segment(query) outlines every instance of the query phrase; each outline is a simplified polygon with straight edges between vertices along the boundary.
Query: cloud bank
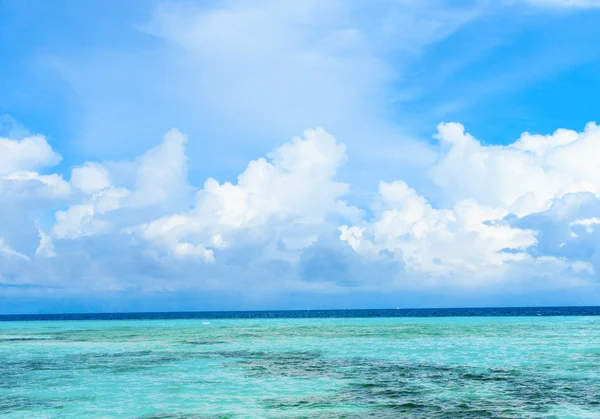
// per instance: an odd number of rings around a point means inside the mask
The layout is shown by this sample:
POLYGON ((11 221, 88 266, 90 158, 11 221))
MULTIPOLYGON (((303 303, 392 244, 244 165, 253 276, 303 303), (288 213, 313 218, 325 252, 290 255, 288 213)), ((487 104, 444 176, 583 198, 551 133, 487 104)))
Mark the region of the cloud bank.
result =
POLYGON ((177 130, 167 132, 160 143, 131 161, 88 162, 71 168, 68 179, 51 171, 62 159, 42 135, 0 139, 2 165, 0 171, 0 208, 4 216, 0 224, 0 286, 5 297, 101 293, 209 291, 339 293, 347 290, 373 292, 450 288, 469 290, 503 286, 516 290, 595 287, 600 260, 598 254, 600 173, 595 157, 600 155, 600 127, 590 122, 582 132, 560 129, 549 135, 525 134, 506 146, 486 145, 473 137, 458 123, 441 123, 434 137, 438 142, 438 156, 427 172, 438 193, 429 200, 402 179, 381 182, 368 200, 351 204, 344 199, 353 186, 338 180, 338 172, 348 160, 346 145, 321 128, 310 129, 260 159, 251 161, 234 183, 208 178, 200 188, 191 184, 187 176, 186 136, 177 130))

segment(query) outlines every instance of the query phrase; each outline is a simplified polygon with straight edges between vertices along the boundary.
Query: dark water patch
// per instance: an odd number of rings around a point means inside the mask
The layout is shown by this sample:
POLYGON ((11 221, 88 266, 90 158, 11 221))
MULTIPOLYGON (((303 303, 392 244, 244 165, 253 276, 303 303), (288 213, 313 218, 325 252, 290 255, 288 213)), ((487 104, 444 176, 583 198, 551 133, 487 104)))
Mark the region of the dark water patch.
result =
POLYGON ((232 359, 234 362, 228 365, 232 367, 240 367, 244 369, 246 377, 251 378, 262 378, 268 376, 276 376, 292 378, 317 378, 325 376, 339 376, 336 369, 332 369, 331 362, 324 362, 321 358, 323 353, 316 351, 215 351, 204 354, 209 357, 218 357, 232 359))
MULTIPOLYGON (((348 389, 357 400, 373 402, 382 408, 398 407, 403 411, 405 403, 415 403, 427 410, 423 417, 451 416, 476 417, 487 416, 492 417, 505 416, 511 412, 520 412, 516 417, 526 412, 542 414, 561 404, 570 404, 589 408, 600 386, 591 380, 577 382, 576 387, 569 392, 562 391, 566 383, 558 377, 541 375, 532 372, 522 373, 489 370, 485 373, 469 367, 460 366, 450 369, 443 367, 444 374, 434 373, 440 368, 434 365, 414 364, 393 364, 386 366, 368 364, 346 377, 352 381, 348 389), (451 394, 453 400, 469 400, 468 403, 453 404, 448 400, 451 394), (439 398, 445 393, 448 398, 439 398), (365 386, 365 382, 371 385, 365 386)), ((413 417, 418 416, 412 412, 413 417)))
POLYGON ((322 357, 322 352, 318 351, 261 351, 239 350, 221 350, 217 351, 196 352, 200 356, 215 358, 235 358, 246 361, 247 360, 270 360, 274 362, 285 361, 304 361, 316 359, 322 357))
POLYGON ((380 411, 392 410, 397 413, 411 417, 521 417, 545 415, 552 409, 562 405, 571 405, 586 409, 596 409, 599 403, 600 381, 582 378, 575 380, 549 373, 540 373, 535 370, 519 371, 513 369, 491 368, 478 368, 460 365, 443 365, 363 359, 335 359, 324 357, 319 352, 249 352, 237 351, 219 354, 237 359, 234 365, 245 369, 247 376, 258 378, 272 376, 299 378, 336 378, 346 383, 345 387, 336 395, 293 398, 272 398, 261 401, 264 407, 270 409, 291 409, 304 408, 319 409, 347 404, 368 408, 375 407, 380 411))
POLYGON ((0 393, 0 414, 9 412, 33 410, 53 410, 62 409, 69 404, 79 403, 93 399, 93 397, 89 396, 58 398, 39 398, 24 396, 18 396, 4 395, 0 393))
POLYGON ((17 385, 26 377, 31 374, 38 374, 47 372, 67 374, 73 371, 83 370, 105 372, 111 372, 117 374, 128 373, 146 370, 166 365, 203 357, 203 353, 188 351, 158 351, 140 350, 140 351, 88 353, 71 354, 63 356, 41 357, 17 361, 0 361, 0 369, 2 373, 2 380, 0 380, 0 388, 7 386, 17 385))
POLYGON ((0 395, 0 412, 6 412, 18 410, 41 409, 48 409, 63 405, 61 401, 55 402, 51 400, 42 400, 29 397, 21 396, 12 396, 0 395))
POLYGON ((309 415, 279 416, 267 416, 270 418, 275 418, 312 419, 389 419, 408 418, 412 418, 412 416, 399 416, 397 412, 376 410, 363 410, 359 412, 345 412, 341 413, 331 412, 326 412, 320 413, 314 412, 309 415))
POLYGON ((52 339, 48 338, 34 338, 20 337, 18 338, 0 338, 0 344, 5 343, 11 343, 30 342, 48 341, 52 341, 52 339))
POLYGON ((189 345, 203 346, 207 345, 211 345, 224 344, 228 343, 227 341, 217 340, 212 341, 206 340, 193 340, 191 341, 183 341, 182 343, 189 345))
POLYGON ((155 413, 153 414, 140 416, 138 419, 232 419, 238 417, 232 414, 208 415, 204 415, 192 413, 155 413))
POLYGON ((120 343, 133 342, 137 340, 149 341, 150 340, 158 340, 168 333, 161 330, 152 330, 152 334, 145 328, 140 328, 136 331, 131 331, 131 327, 126 330, 113 329, 107 330, 81 329, 62 331, 54 331, 45 333, 45 337, 56 341, 67 342, 89 342, 96 343, 100 342, 113 343, 120 343))
POLYGON ((329 394, 327 395, 319 395, 299 397, 266 398, 261 400, 261 404, 264 408, 278 411, 285 410, 289 410, 296 411, 300 408, 305 409, 312 409, 335 408, 350 401, 339 394, 329 394))
POLYGON ((66 365, 70 365, 72 369, 95 369, 120 374, 151 369, 165 365, 185 361, 196 357, 194 352, 184 351, 136 351, 132 352, 108 353, 89 353, 66 356, 60 363, 59 368, 63 369, 66 365))
POLYGON ((427 415, 432 415, 437 411, 449 411, 453 416, 465 411, 475 415, 487 413, 491 416, 506 414, 505 410, 520 412, 545 413, 551 408, 563 404, 569 404, 590 407, 600 388, 599 384, 591 380, 579 380, 569 393, 562 390, 565 386, 565 381, 558 377, 542 375, 530 372, 522 373, 489 370, 485 373, 469 367, 459 366, 452 368, 423 364, 398 364, 380 365, 366 362, 345 377, 352 382, 347 389, 356 399, 362 402, 375 403, 382 408, 390 408, 394 405, 404 410, 405 403, 415 403, 428 409, 427 415), (452 395, 455 400, 470 399, 468 404, 448 405, 449 401, 438 396, 442 394, 452 395), (442 374, 438 373, 441 368, 442 374))

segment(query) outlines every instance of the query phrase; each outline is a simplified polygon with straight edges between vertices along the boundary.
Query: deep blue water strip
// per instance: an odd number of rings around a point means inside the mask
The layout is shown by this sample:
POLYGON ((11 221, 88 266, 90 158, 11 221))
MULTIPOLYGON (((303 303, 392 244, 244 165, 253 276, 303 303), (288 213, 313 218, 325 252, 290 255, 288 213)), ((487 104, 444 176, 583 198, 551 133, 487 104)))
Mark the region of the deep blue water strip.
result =
POLYGON ((483 308, 451 308, 429 309, 371 309, 325 310, 286 310, 264 311, 217 311, 195 312, 156 312, 122 313, 35 314, 15 315, 0 315, 0 321, 93 320, 145 320, 196 319, 283 319, 306 318, 372 318, 395 317, 498 317, 521 316, 600 316, 600 306, 592 307, 531 307, 483 308))

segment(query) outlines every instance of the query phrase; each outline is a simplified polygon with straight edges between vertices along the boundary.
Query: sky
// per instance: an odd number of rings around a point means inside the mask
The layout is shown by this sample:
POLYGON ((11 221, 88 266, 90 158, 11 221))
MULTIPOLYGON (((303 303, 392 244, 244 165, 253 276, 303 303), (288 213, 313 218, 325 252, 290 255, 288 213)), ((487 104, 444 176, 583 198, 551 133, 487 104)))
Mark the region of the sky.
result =
POLYGON ((600 0, 334 0, 330 1, 244 0, 163 1, 107 0, 0 0, 0 313, 497 306, 592 305, 600 304, 600 130, 597 104, 600 91, 600 0))

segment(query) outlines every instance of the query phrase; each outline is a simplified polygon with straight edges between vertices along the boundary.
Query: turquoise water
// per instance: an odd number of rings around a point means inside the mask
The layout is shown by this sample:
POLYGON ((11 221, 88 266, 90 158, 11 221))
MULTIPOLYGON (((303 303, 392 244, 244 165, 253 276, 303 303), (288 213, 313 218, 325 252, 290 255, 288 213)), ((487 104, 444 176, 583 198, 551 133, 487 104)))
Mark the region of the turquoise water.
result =
POLYGON ((432 418, 489 417, 600 418, 600 317, 452 317, 444 318, 416 318, 201 320, 145 320, 0 322, 0 415, 4 418, 309 418, 432 418))

